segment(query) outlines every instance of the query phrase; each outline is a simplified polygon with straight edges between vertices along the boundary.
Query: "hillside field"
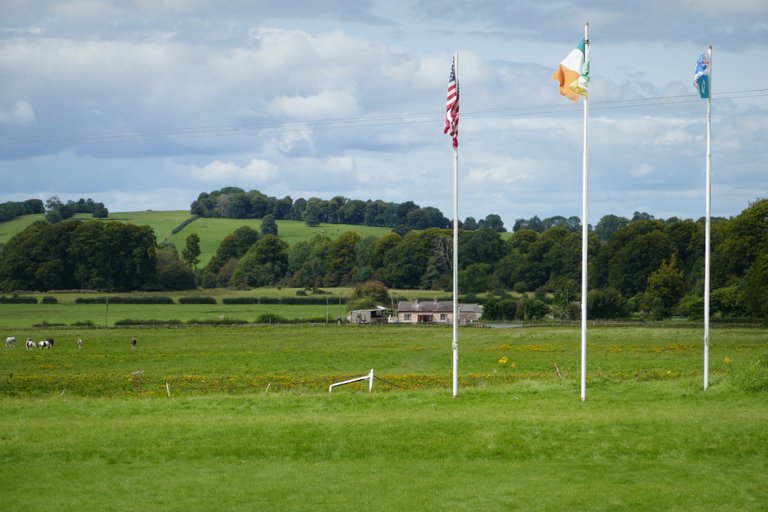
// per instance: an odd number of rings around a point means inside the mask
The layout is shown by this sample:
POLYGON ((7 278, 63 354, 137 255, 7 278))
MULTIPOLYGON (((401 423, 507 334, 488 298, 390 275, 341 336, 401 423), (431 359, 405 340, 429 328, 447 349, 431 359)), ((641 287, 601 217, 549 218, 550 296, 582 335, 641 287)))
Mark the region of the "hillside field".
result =
MULTIPOLYGON (((248 226, 258 231, 261 226, 261 219, 229 219, 199 218, 186 226, 175 235, 172 231, 190 217, 189 211, 142 211, 138 212, 110 212, 109 219, 141 225, 149 225, 155 233, 158 243, 168 241, 174 244, 180 252, 184 248, 186 236, 196 232, 200 237, 200 266, 206 265, 215 252, 223 238, 241 226, 248 226)), ((352 231, 363 237, 368 236, 380 237, 390 232, 391 228, 336 224, 321 224, 316 227, 308 227, 303 221, 277 220, 278 236, 290 245, 300 241, 308 240, 320 232, 333 239, 345 232, 352 231)), ((0 244, 4 244, 13 236, 37 220, 45 219, 43 214, 22 216, 8 222, 0 223, 0 244)), ((87 220, 93 218, 88 214, 79 214, 74 217, 87 220)))
POLYGON ((590 334, 587 402, 578 400, 579 328, 465 329, 460 330, 460 394, 450 394, 450 329, 434 327, 274 326, 223 328, 48 330, 35 333, 57 339, 52 350, 0 349, 0 460, 8 477, 0 480, 0 501, 6 511, 159 510, 181 511, 212 510, 491 510, 765 510, 768 505, 768 410, 765 392, 747 392, 738 384, 753 360, 768 352, 767 329, 724 328, 713 330, 711 389, 701 390, 701 331, 688 328, 592 328, 590 334), (377 372, 372 394, 359 383, 327 393, 330 382, 366 374, 371 367, 377 372), (84 347, 76 348, 76 335, 83 335, 84 347), (131 336, 138 339, 136 350, 130 347, 131 336))

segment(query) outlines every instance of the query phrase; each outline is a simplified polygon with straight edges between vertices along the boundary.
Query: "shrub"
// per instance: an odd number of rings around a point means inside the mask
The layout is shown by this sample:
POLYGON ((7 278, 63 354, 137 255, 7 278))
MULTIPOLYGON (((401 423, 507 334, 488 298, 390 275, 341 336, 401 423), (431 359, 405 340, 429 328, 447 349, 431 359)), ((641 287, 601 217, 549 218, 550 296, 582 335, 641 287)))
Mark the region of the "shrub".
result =
POLYGON ((174 304, 172 297, 160 296, 136 296, 124 297, 116 296, 114 297, 79 297, 75 299, 75 304, 105 304, 107 301, 111 304, 174 304))
POLYGON ((178 301, 179 304, 215 304, 217 303, 215 298, 211 296, 187 296, 183 297, 180 297, 178 301))
POLYGON ((259 299, 255 297, 226 297, 222 299, 222 304, 259 304, 259 299))
POLYGON ((42 305, 43 304, 58 304, 58 300, 56 297, 52 296, 44 296, 41 300, 42 305))
POLYGON ((36 297, 26 296, 19 296, 15 295, 10 297, 4 296, 0 296, 0 303, 9 304, 35 304, 39 301, 36 297))
POLYGON ((224 318, 210 319, 198 320, 194 319, 187 321, 187 324, 192 325, 235 325, 248 324, 247 320, 243 319, 233 318, 228 318, 224 318))
POLYGON ((177 319, 164 320, 152 319, 123 319, 115 322, 115 326, 132 326, 155 325, 179 325, 183 322, 177 319))
POLYGON ((268 323, 273 324, 284 323, 288 323, 287 319, 279 315, 272 313, 263 313, 256 317, 255 323, 263 323, 261 324, 268 323))
POLYGON ((736 384, 744 391, 753 392, 768 391, 768 354, 764 354, 755 361, 750 362, 743 370, 735 375, 736 384))

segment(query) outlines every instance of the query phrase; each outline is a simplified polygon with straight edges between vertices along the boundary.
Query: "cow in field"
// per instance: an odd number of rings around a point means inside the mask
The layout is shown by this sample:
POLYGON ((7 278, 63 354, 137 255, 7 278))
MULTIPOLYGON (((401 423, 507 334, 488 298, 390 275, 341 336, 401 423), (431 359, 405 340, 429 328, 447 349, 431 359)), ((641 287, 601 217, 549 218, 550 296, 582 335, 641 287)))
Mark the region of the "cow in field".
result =
POLYGON ((54 344, 54 342, 53 338, 48 338, 45 340, 39 341, 37 344, 38 348, 46 348, 50 349, 54 344))
POLYGON ((6 338, 5 343, 6 348, 10 347, 14 347, 15 345, 16 340, 15 336, 10 336, 6 338))

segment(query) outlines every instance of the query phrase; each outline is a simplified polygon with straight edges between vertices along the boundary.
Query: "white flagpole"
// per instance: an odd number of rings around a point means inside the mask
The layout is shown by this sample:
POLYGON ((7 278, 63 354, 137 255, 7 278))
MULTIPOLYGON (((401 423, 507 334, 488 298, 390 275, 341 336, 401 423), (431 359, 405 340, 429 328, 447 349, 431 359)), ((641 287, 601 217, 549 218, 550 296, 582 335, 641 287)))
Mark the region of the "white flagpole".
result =
MULTIPOLYGON (((581 301, 581 400, 586 401, 586 376, 587 354, 587 303, 588 281, 587 277, 588 245, 588 127, 589 107, 588 92, 583 99, 584 118, 583 155, 583 172, 582 181, 583 189, 582 212, 582 276, 581 301)), ((585 23, 585 62, 589 62, 590 46, 588 31, 588 23, 585 23)))
MULTIPOLYGON (((458 165, 459 159, 457 146, 454 149, 454 177, 453 240, 452 262, 453 270, 453 325, 452 350, 453 354, 452 359, 452 378, 453 397, 458 396, 458 323, 459 319, 458 300, 458 200, 458 165)), ((454 56, 456 86, 457 94, 459 94, 459 83, 458 52, 454 56)))
POLYGON ((704 297, 704 390, 707 390, 709 386, 709 357, 710 301, 710 258, 711 198, 711 119, 712 73, 712 46, 710 45, 707 50, 709 62, 709 78, 707 104, 707 130, 706 153, 706 201, 705 240, 705 274, 704 297))

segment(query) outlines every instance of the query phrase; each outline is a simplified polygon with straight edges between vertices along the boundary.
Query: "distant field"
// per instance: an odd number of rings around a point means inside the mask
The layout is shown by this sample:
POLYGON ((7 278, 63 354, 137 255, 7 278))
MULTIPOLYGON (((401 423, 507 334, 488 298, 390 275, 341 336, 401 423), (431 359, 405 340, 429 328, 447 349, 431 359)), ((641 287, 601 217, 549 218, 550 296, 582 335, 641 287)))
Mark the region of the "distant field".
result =
MULTIPOLYGON (((98 294, 82 292, 25 293, 21 295, 38 298, 38 304, 0 304, 0 329, 28 329, 35 325, 47 324, 71 326, 89 322, 97 326, 113 326, 118 320, 158 320, 162 321, 177 320, 184 322, 199 321, 208 322, 220 319, 237 319, 252 322, 261 314, 274 314, 290 320, 309 319, 327 319, 332 322, 347 315, 346 305, 340 303, 341 298, 350 298, 352 288, 332 288, 321 290, 322 294, 314 294, 298 288, 258 288, 247 290, 215 289, 194 290, 185 292, 119 293, 98 294), (175 303, 167 305, 149 304, 93 304, 75 304, 78 297, 94 298, 99 296, 105 297, 124 296, 156 296, 171 297, 175 303), (302 305, 282 304, 223 304, 223 298, 255 297, 278 298, 298 298, 297 292, 306 293, 308 297, 320 300, 321 304, 302 305), (179 304, 180 298, 189 296, 208 296, 216 299, 216 304, 179 304), (42 304, 43 297, 55 297, 57 304, 42 304)), ((445 292, 433 291, 391 289, 389 293, 394 302, 416 298, 428 299, 447 296, 445 292)))
MULTIPOLYGON (((110 212, 109 219, 149 226, 153 229, 159 243, 163 241, 171 241, 180 251, 184 246, 186 237, 192 233, 197 233, 201 240, 200 245, 201 249, 200 266, 206 265, 215 252, 222 239, 241 226, 248 226, 258 231, 261 226, 261 219, 222 219, 200 218, 186 226, 183 230, 175 234, 171 231, 191 216, 188 211, 141 211, 137 212, 110 212)), ((361 237, 370 236, 381 237, 391 232, 391 228, 350 225, 324 224, 311 228, 301 221, 288 221, 278 220, 278 235, 290 245, 310 239, 315 235, 322 233, 333 239, 348 231, 357 232, 361 237)), ((13 236, 37 220, 43 220, 44 214, 23 216, 8 222, 0 223, 0 244, 5 243, 13 236)), ((91 215, 84 214, 75 216, 78 218, 89 219, 91 215)))

